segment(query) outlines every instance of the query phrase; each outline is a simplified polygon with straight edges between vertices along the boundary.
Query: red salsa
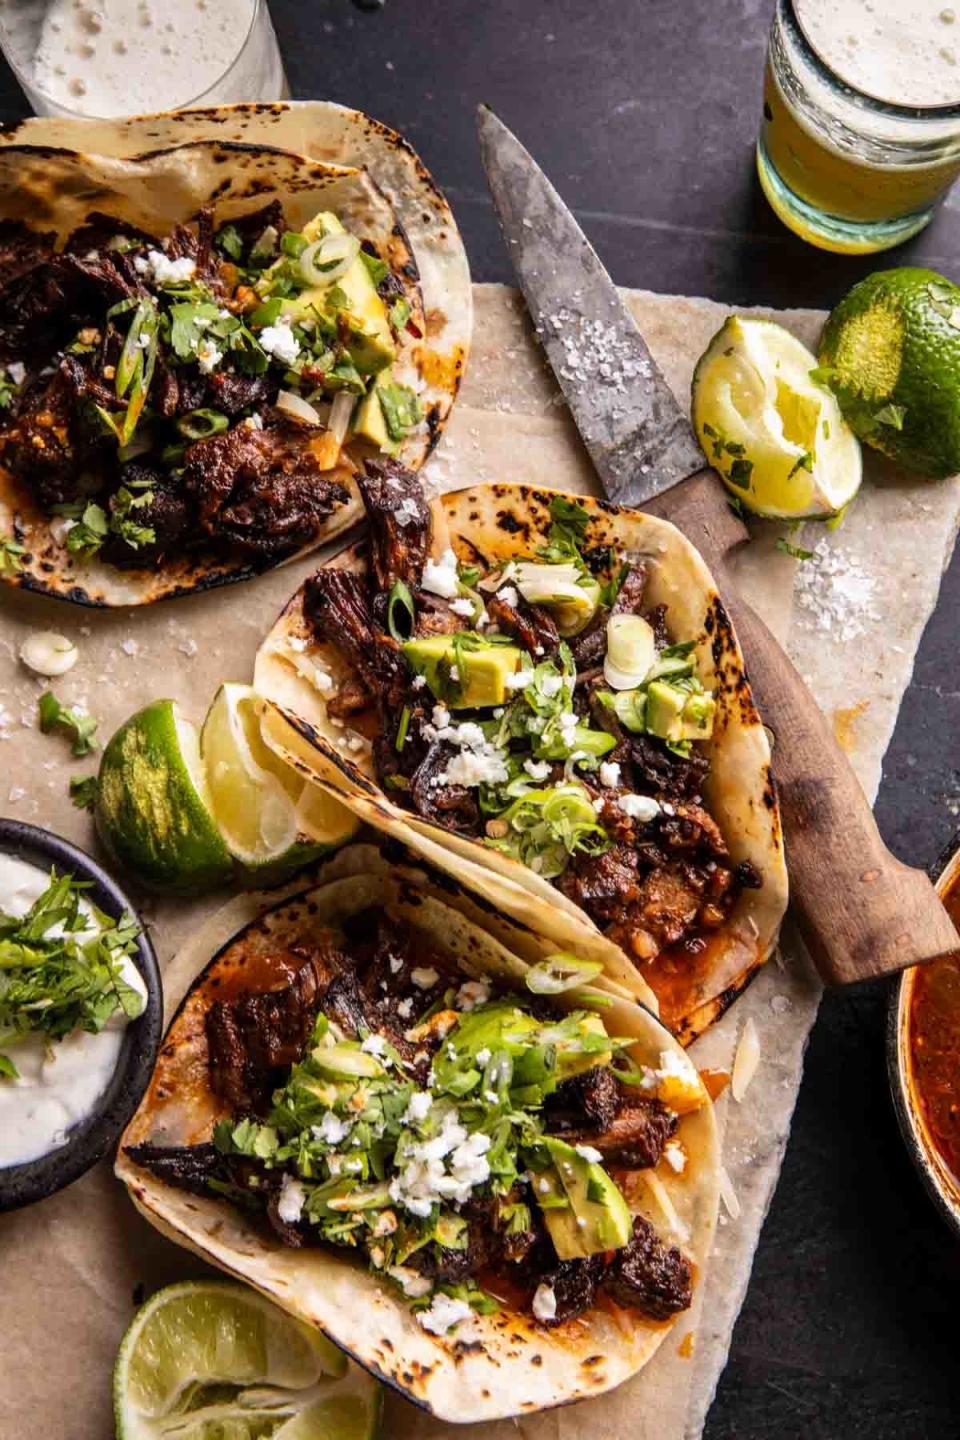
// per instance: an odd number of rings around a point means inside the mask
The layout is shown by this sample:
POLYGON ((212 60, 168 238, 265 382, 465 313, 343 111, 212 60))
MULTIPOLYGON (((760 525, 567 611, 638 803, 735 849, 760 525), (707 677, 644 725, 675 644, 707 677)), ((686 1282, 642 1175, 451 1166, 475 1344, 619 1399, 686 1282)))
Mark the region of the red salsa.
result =
MULTIPOLYGON (((960 958, 944 958, 917 969, 912 985, 909 1033, 911 1067, 916 1095, 931 1142, 954 1177, 960 1180, 960 958)), ((945 898, 945 904, 954 922, 960 925, 960 884, 954 884, 945 898)))

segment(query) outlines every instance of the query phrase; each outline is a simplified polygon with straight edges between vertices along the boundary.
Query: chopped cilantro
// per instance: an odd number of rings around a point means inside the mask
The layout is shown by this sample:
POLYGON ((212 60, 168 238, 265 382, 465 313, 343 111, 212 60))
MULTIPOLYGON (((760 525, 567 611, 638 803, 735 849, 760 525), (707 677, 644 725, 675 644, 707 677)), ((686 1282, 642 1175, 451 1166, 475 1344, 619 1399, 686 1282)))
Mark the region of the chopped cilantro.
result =
POLYGON ((412 313, 412 307, 404 297, 396 300, 390 308, 388 313, 389 323, 395 331, 401 331, 406 325, 412 313))
POLYGON ((97 553, 109 533, 109 524, 106 511, 96 502, 66 502, 53 507, 53 512, 74 521, 66 536, 66 546, 69 552, 87 559, 97 553))
POLYGON ((797 458, 787 477, 788 481, 802 469, 812 473, 813 465, 813 456, 812 452, 807 451, 797 458))
MULTIPOLYGON (((116 922, 89 902, 81 904, 88 884, 51 870, 50 883, 25 916, 13 917, 0 910, 0 967, 5 979, 0 994, 0 1032, 8 1042, 36 1032, 56 1041, 77 1030, 97 1034, 118 1011, 133 1019, 142 1009, 142 996, 122 978, 123 959, 133 954, 139 927, 129 914, 116 922), (101 928, 92 934, 91 920, 101 928)), ((0 1056, 0 1077, 15 1078, 16 1066, 8 1055, 0 1056)))
POLYGON ((778 537, 776 544, 776 549, 781 552, 787 554, 800 561, 805 561, 813 558, 814 552, 810 550, 799 547, 793 544, 783 537, 778 537))
POLYGON ((752 462, 739 458, 734 460, 728 472, 727 477, 731 483, 744 490, 749 489, 753 466, 752 462))
POLYGON ((233 224, 225 224, 217 232, 214 243, 218 249, 232 261, 239 262, 243 254, 243 243, 240 233, 233 224))
POLYGON ((185 302, 172 305, 169 310, 170 326, 170 343, 177 357, 185 361, 195 357, 200 340, 211 324, 219 318, 219 307, 211 301, 185 302))
POLYGON ((38 707, 40 728, 43 733, 51 733, 54 729, 59 728, 72 737, 72 754, 78 757, 88 754, 97 746, 94 736, 98 723, 93 717, 81 713, 74 708, 63 706, 52 692, 47 691, 39 698, 38 707))
POLYGON ((12 575, 18 573, 22 567, 23 562, 22 557, 26 552, 25 547, 12 536, 0 537, 0 575, 12 575))
POLYGON ((92 774, 84 777, 71 777, 69 784, 69 793, 72 804, 79 809, 92 810, 96 801, 97 793, 97 776, 92 774))
POLYGON ((359 258, 365 266, 375 287, 378 287, 389 274, 389 267, 376 254, 370 254, 366 249, 361 249, 359 258))

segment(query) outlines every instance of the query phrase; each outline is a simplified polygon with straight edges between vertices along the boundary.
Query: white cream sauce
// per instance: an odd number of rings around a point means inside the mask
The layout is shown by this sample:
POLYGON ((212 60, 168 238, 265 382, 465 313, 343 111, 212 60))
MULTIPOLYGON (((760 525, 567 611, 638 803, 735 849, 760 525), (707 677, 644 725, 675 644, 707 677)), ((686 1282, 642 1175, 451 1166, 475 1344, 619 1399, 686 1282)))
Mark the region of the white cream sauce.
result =
POLYGON ((243 48, 253 20, 255 0, 49 0, 33 64, 33 80, 57 105, 88 115, 107 117, 179 107, 205 94, 225 74, 243 48))
MULTIPOLYGON (((41 1035, 31 1035, 17 1041, 0 1044, 0 1050, 9 1055, 20 1073, 17 1079, 0 1079, 0 1169, 33 1160, 65 1144, 70 1130, 89 1115, 112 1078, 118 1060, 127 1017, 118 1012, 98 1035, 75 1031, 56 1043, 41 1035)), ((15 917, 24 916, 49 884, 49 873, 12 857, 0 854, 0 910, 15 917)), ((146 987, 133 962, 124 958, 121 976, 146 1001, 146 987)), ((91 916, 87 928, 78 934, 95 934, 98 927, 91 916)))

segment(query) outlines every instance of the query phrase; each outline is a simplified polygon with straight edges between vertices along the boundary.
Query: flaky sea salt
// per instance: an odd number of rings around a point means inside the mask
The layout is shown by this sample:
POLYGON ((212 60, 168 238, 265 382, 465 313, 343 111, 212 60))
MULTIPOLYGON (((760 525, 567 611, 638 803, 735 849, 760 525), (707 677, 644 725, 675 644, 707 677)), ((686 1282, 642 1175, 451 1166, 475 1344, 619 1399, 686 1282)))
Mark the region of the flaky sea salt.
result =
POLYGON ((883 618, 875 599, 877 581, 866 570, 855 556, 834 545, 824 536, 817 544, 811 557, 798 567, 795 589, 795 596, 801 621, 810 628, 829 635, 839 643, 846 643, 864 634, 871 622, 879 621, 883 618))

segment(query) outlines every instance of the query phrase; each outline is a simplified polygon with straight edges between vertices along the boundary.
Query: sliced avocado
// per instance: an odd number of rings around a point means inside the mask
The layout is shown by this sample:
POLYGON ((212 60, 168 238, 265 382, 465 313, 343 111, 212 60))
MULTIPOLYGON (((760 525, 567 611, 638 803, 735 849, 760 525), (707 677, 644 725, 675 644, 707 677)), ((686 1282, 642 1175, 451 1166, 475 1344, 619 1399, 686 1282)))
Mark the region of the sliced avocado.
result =
POLYGON ((572 1146, 554 1137, 545 1137, 542 1143, 552 1162, 552 1167, 534 1175, 533 1191, 543 1212, 544 1221, 560 1260, 581 1258, 627 1245, 632 1235, 632 1219, 624 1197, 600 1164, 586 1159, 572 1146))
MULTIPOLYGON (((396 348, 388 321, 386 308, 363 261, 359 258, 334 282, 346 296, 347 309, 340 312, 344 322, 343 341, 358 371, 364 374, 374 374, 390 366, 396 357, 396 348)), ((321 309, 329 286, 314 286, 305 289, 284 303, 283 310, 296 318, 305 316, 312 304, 321 309)), ((332 212, 321 212, 304 227, 302 234, 309 244, 325 235, 344 232, 345 228, 332 212)))
MULTIPOLYGON (((519 647, 512 645, 489 645, 474 649, 457 647, 457 635, 440 634, 427 636, 408 641, 401 647, 411 667, 424 676, 432 694, 453 709, 493 707, 504 704, 508 695, 506 680, 521 667, 523 655, 519 647), (451 666, 457 666, 458 680, 451 679, 451 666)), ((472 632, 466 632, 472 644, 478 639, 472 632)))
POLYGON ((616 737, 605 731, 597 730, 585 725, 578 724, 575 729, 572 740, 569 745, 564 741, 541 747, 539 753, 541 758, 549 760, 565 759, 568 753, 579 751, 596 758, 601 758, 617 745, 616 737))
POLYGON ((687 697, 684 693, 664 681, 654 681, 648 686, 645 713, 645 724, 648 731, 665 740, 676 743, 681 737, 682 716, 687 697))
POLYGON ((358 404, 353 419, 353 432, 355 436, 372 442, 381 452, 392 454, 398 450, 399 442, 393 441, 387 430, 378 392, 379 376, 358 404))
POLYGON ((687 697, 682 714, 680 739, 685 740, 704 740, 712 736, 716 703, 713 696, 705 693, 695 693, 687 697))

